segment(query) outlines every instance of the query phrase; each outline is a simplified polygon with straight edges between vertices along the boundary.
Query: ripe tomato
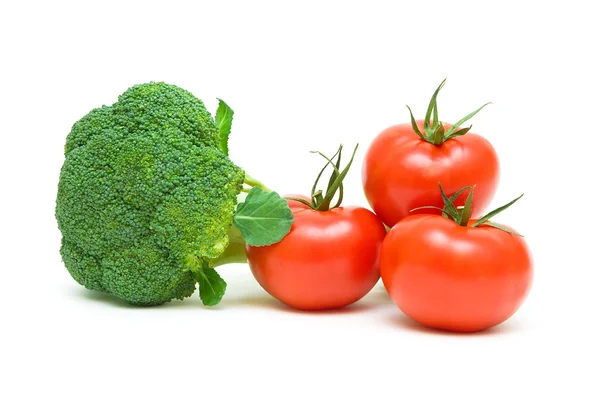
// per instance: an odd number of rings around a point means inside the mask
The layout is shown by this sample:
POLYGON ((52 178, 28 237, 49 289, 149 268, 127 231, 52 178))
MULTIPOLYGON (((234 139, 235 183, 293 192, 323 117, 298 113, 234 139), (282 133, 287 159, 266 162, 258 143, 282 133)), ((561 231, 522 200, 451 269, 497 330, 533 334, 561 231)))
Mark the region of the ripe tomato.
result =
MULTIPOLYGON (((362 174, 364 192, 369 203, 377 215, 387 226, 391 227, 410 214, 410 210, 422 206, 431 206, 444 207, 439 195, 438 181, 450 194, 465 186, 476 184, 478 189, 473 204, 473 216, 481 215, 491 201, 497 188, 499 177, 499 160, 492 146, 485 138, 470 132, 465 135, 452 138, 439 145, 432 144, 420 138, 414 131, 411 124, 402 124, 387 128, 377 136, 368 149, 364 160, 362 174)), ((468 193, 463 193, 456 201, 457 205, 463 205, 468 193)), ((419 129, 424 130, 424 122, 416 121, 419 129)), ((416 213, 434 213, 430 209, 417 211, 416 213)), ((446 130, 451 126, 444 123, 446 130)))
POLYGON ((533 273, 532 258, 523 238, 491 226, 470 227, 476 221, 470 219, 467 226, 462 226, 442 216, 428 215, 414 215, 406 218, 393 227, 384 240, 381 256, 381 269, 382 281, 393 300, 406 315, 426 326, 447 330, 466 332, 482 330, 499 324, 515 313, 526 297, 532 284, 533 273))
POLYGON ((278 243, 269 246, 259 247, 246 246, 246 252, 251 270, 258 283, 271 295, 286 304, 295 308, 307 310, 317 310, 343 307, 357 301, 369 292, 379 279, 379 254, 381 245, 386 233, 384 226, 371 211, 358 207, 341 207, 323 211, 292 207, 295 219, 290 232, 278 243))

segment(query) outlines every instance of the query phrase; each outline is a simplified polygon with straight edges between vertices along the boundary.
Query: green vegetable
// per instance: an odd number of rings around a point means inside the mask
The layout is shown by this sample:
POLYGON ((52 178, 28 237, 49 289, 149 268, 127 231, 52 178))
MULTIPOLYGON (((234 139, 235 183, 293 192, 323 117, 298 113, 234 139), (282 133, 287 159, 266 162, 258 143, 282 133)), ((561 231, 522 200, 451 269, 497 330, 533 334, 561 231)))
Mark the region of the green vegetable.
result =
POLYGON ((245 261, 245 242, 266 245, 280 241, 290 230, 293 218, 286 201, 249 176, 228 158, 228 143, 233 111, 221 100, 215 121, 200 100, 185 90, 173 85, 152 82, 134 86, 121 95, 115 104, 95 109, 74 124, 65 144, 65 160, 61 170, 56 203, 56 219, 63 235, 61 253, 65 266, 76 281, 89 289, 111 293, 135 305, 156 305, 175 299, 183 299, 192 295, 197 285, 204 305, 217 305, 225 291, 226 284, 213 268, 224 263, 245 261), (245 202, 238 207, 238 194, 250 191, 245 202))

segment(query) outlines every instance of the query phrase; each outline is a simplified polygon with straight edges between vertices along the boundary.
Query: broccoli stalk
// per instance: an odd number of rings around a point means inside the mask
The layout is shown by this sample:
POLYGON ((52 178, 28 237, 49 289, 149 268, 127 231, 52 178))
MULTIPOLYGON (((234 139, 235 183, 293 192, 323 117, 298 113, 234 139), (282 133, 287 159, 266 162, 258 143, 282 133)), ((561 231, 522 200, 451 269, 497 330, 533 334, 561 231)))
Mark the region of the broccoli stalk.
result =
MULTIPOLYGON (((261 182, 253 178, 247 174, 246 173, 244 183, 249 186, 254 187, 258 187, 264 191, 267 192, 271 192, 272 190, 267 187, 261 182)), ((249 192, 249 189, 242 189, 243 192, 249 192)))
POLYGON ((112 105, 95 109, 74 124, 66 140, 64 163, 60 173, 55 214, 63 236, 61 254, 66 268, 75 280, 89 289, 110 293, 136 305, 154 305, 191 296, 197 285, 204 305, 218 304, 227 286, 215 270, 216 265, 245 260, 245 244, 260 246, 278 242, 290 231, 293 218, 286 201, 234 164, 228 157, 228 140, 234 111, 221 100, 214 120, 199 99, 178 86, 152 82, 131 87, 112 105), (238 201, 239 194, 248 194, 242 202, 238 201))

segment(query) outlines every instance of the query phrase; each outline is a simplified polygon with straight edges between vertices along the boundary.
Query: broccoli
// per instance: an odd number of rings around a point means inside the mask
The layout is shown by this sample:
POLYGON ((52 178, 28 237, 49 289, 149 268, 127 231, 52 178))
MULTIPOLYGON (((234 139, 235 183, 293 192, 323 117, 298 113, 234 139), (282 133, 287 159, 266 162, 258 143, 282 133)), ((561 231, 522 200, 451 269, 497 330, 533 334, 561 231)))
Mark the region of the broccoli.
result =
POLYGON ((226 285, 213 268, 224 263, 245 258, 244 244, 267 245, 278 241, 289 232, 293 218, 286 201, 249 176, 229 159, 227 144, 233 111, 220 99, 215 121, 202 102, 188 91, 173 85, 151 82, 134 86, 121 95, 115 104, 95 109, 75 123, 66 139, 65 160, 60 173, 55 214, 62 237, 61 255, 67 270, 78 283, 89 289, 110 293, 132 304, 145 306, 156 305, 175 299, 183 299, 193 294, 198 283, 203 304, 213 305, 220 301, 226 285), (249 191, 244 204, 238 204, 238 194, 249 191), (268 218, 261 218, 266 211, 272 211, 268 218))

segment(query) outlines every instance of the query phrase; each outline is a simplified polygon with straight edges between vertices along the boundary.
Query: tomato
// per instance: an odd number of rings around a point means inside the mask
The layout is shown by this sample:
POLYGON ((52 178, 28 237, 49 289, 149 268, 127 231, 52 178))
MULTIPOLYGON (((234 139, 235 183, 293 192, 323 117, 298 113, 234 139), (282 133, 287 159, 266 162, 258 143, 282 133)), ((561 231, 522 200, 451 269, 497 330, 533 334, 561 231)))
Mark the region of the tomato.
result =
POLYGON ((278 243, 269 246, 259 247, 246 246, 246 252, 251 270, 258 283, 270 294, 282 302, 294 308, 306 310, 317 310, 339 308, 355 302, 367 294, 379 279, 379 256, 380 248, 386 233, 384 226, 371 211, 358 207, 339 207, 324 211, 317 211, 310 208, 292 208, 295 219, 290 232, 278 243))
MULTIPOLYGON (((387 226, 391 227, 410 214, 410 210, 422 206, 432 206, 443 207, 438 188, 438 181, 450 194, 465 186, 476 184, 478 189, 473 205, 473 216, 481 215, 493 198, 499 181, 499 163, 497 155, 491 144, 483 137, 470 132, 465 135, 452 138, 439 145, 435 145, 420 138, 414 131, 410 123, 388 127, 376 137, 368 149, 364 160, 362 174, 364 192, 369 203, 376 214, 387 226)), ((461 206, 467 198, 464 192, 456 201, 461 206)), ((429 209, 417 211, 416 213, 434 213, 429 209)), ((421 130, 425 129, 421 120, 416 122, 421 130)), ((445 129, 449 128, 450 124, 444 124, 445 129)))
POLYGON ((532 284, 533 270, 531 254, 523 238, 491 226, 472 227, 475 220, 469 220, 467 226, 462 226, 442 216, 428 215, 415 215, 405 218, 393 227, 385 238, 381 253, 381 276, 386 289, 396 304, 407 316, 424 325, 434 328, 463 332, 479 331, 500 324, 515 313, 526 297, 532 284))

